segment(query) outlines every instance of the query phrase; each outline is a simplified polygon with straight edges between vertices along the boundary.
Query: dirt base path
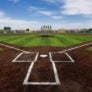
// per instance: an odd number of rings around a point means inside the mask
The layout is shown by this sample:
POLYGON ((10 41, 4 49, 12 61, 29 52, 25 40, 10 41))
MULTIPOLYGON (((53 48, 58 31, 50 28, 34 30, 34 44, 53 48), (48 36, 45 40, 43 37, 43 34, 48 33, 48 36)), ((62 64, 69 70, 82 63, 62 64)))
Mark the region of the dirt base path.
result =
MULTIPOLYGON (((77 49, 70 51, 66 51, 67 54, 76 62, 61 62, 63 61, 71 61, 69 57, 67 55, 59 53, 57 52, 60 51, 74 47, 74 46, 69 47, 65 48, 53 47, 39 47, 25 48, 12 45, 8 44, 5 45, 7 45, 24 50, 26 50, 25 51, 22 51, 11 48, 4 46, 0 45, 0 48, 4 48, 2 49, 4 50, 0 51, 0 92, 92 92, 92 81, 91 83, 92 77, 92 52, 89 52, 85 50, 86 48, 91 47, 92 47, 92 44, 87 45, 77 49), (31 64, 34 62, 35 61, 34 65, 31 72, 29 75, 28 82, 32 81, 33 82, 55 82, 55 73, 58 73, 58 78, 60 82, 60 85, 59 83, 56 85, 24 85, 23 83, 26 77, 31 64), (50 60, 50 57, 49 52, 56 52, 58 53, 51 53, 54 64, 57 71, 58 72, 54 72, 53 69, 53 64, 50 60), (24 52, 26 51, 31 52, 29 51, 36 52, 40 52, 36 61, 34 60, 36 55, 35 53, 33 54, 32 55, 26 52, 24 52), (16 59, 16 61, 19 60, 19 62, 11 62, 22 52, 27 54, 29 54, 25 56, 23 53, 23 56, 16 59), (29 62, 27 62, 25 61, 31 61, 29 62), (56 61, 60 61, 60 62, 56 62, 56 61), (25 62, 22 62, 24 60, 25 62), (31 60, 33 61, 32 63, 31 60)), ((83 44, 77 45, 79 46, 85 44, 84 42, 83 44)))

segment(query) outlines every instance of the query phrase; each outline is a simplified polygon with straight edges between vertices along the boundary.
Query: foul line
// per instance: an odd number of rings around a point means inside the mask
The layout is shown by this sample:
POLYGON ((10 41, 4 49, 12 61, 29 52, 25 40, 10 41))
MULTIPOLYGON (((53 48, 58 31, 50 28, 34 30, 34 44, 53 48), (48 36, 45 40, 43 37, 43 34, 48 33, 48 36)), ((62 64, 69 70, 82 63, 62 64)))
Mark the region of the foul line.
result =
POLYGON ((11 46, 4 44, 0 43, 0 45, 10 48, 15 50, 20 51, 27 53, 31 53, 28 51, 24 50, 11 46))
MULTIPOLYGON (((30 82, 28 81, 32 71, 33 67, 35 63, 35 61, 36 63, 39 55, 39 52, 37 52, 36 56, 33 62, 31 62, 31 63, 28 70, 24 80, 23 83, 23 85, 60 85, 60 82, 57 70, 55 63, 55 61, 53 61, 52 56, 52 54, 50 53, 54 53, 56 52, 49 52, 49 55, 50 61, 52 64, 53 69, 55 78, 55 82, 30 82)), ((80 48, 84 46, 86 46, 90 44, 92 44, 92 42, 90 43, 89 43, 82 45, 78 46, 68 49, 61 51, 57 52, 59 53, 63 53, 67 55, 67 56, 71 61, 69 62, 75 62, 72 58, 67 52, 68 51, 69 51, 80 48)), ((7 45, 0 43, 0 45, 5 46, 9 48, 14 49, 20 51, 22 51, 21 53, 17 55, 17 57, 11 62, 15 62, 23 53, 23 52, 26 53, 34 53, 36 52, 31 52, 19 49, 20 48, 17 48, 7 45)), ((63 62, 68 62, 66 61, 60 61, 63 62)), ((25 60, 25 62, 26 62, 26 61, 25 60)))
POLYGON ((86 46, 92 44, 92 42, 82 45, 71 48, 61 51, 58 52, 60 53, 64 53, 64 52, 73 50, 86 46))

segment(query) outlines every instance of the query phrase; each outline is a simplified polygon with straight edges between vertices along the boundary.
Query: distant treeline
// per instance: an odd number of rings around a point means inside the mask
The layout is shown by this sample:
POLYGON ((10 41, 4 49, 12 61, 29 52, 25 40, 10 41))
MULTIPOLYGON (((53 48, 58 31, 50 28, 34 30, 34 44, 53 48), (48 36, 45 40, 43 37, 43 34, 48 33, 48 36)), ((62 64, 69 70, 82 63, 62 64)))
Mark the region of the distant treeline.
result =
POLYGON ((24 30, 11 30, 5 29, 7 30, 1 29, 0 28, 0 33, 29 33, 32 32, 28 29, 24 30))
POLYGON ((88 28, 90 29, 85 29, 73 30, 66 30, 66 33, 92 33, 92 28, 88 28))

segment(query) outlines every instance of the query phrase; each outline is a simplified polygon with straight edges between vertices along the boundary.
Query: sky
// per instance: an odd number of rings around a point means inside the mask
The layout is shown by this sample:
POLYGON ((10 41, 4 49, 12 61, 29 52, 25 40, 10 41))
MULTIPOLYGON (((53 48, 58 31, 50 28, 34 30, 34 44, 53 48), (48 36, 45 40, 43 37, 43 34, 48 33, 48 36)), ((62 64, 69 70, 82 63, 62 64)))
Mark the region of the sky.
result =
POLYGON ((92 0, 0 0, 0 28, 3 28, 5 26, 9 26, 13 28, 11 29, 24 29, 29 28, 33 30, 33 29, 37 30, 38 28, 39 30, 42 25, 52 25, 53 29, 61 29, 59 28, 71 29, 76 28, 74 29, 85 28, 92 28, 92 0))

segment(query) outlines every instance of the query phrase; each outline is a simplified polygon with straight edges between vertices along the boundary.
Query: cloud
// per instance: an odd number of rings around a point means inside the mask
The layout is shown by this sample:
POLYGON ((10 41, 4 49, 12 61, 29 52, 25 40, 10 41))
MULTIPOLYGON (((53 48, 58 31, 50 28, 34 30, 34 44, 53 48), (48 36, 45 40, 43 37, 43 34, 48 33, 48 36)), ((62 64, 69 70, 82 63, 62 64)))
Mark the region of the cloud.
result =
POLYGON ((78 14, 87 15, 92 14, 92 0, 63 0, 64 2, 63 8, 61 5, 61 13, 68 15, 80 15, 78 14))
POLYGON ((41 0, 49 3, 52 3, 57 4, 58 3, 62 3, 62 0, 41 0))
POLYGON ((56 0, 41 0, 43 1, 51 3, 54 3, 58 1, 56 0))
POLYGON ((45 10, 46 11, 39 11, 37 12, 43 15, 47 16, 53 19, 62 19, 64 17, 56 15, 55 14, 57 13, 49 11, 45 10))
MULTIPOLYGON (((8 16, 7 15, 5 12, 1 11, 0 12, 0 28, 3 28, 5 26, 9 26, 13 29, 24 29, 29 28, 33 30, 35 30, 40 29, 40 28, 43 24, 47 25, 51 25, 49 24, 53 25, 53 22, 49 21, 47 22, 39 21, 41 22, 37 21, 24 20, 20 19, 15 19, 8 16)), ((52 18, 57 19, 58 19, 59 16, 52 16, 52 18)), ((44 14, 49 16, 51 14, 48 13, 44 14)))
POLYGON ((37 13, 38 14, 47 16, 54 19, 59 19, 64 18, 62 16, 58 16, 56 11, 53 11, 47 10, 44 8, 39 8, 31 6, 31 7, 28 8, 28 12, 29 11, 33 13, 37 13))
POLYGON ((28 11, 35 12, 40 10, 44 10, 44 8, 39 8, 34 6, 30 6, 29 8, 28 6, 28 11))
POLYGON ((53 13, 49 11, 38 11, 38 13, 48 16, 52 16, 53 13))
POLYGON ((5 15, 6 14, 2 11, 0 11, 0 17, 4 17, 5 15))
POLYGON ((64 17, 60 16, 52 16, 53 19, 62 19, 64 17))
POLYGON ((84 15, 88 15, 92 14, 92 0, 41 0, 43 1, 54 4, 59 4, 58 7, 60 8, 61 14, 70 15, 81 15, 79 14, 84 15), (60 4, 61 6, 59 6, 60 4), (64 5, 62 5, 62 4, 63 4, 64 5))
POLYGON ((6 12, 0 11, 0 28, 3 28, 5 26, 9 26, 13 28, 14 29, 22 29, 29 28, 34 29, 38 29, 38 26, 42 26, 40 25, 42 24, 36 21, 30 21, 26 20, 16 19, 9 17, 4 13, 6 12))
POLYGON ((53 14, 53 12, 51 11, 49 11, 44 8, 40 8, 31 6, 31 7, 28 8, 29 11, 34 13, 38 13, 46 16, 52 16, 53 14))
POLYGON ((27 20, 17 19, 7 16, 7 14, 5 12, 1 11, 0 12, 0 28, 3 28, 5 26, 9 26, 13 28, 11 29, 24 29, 29 28, 33 30, 35 30, 40 29, 41 25, 44 25, 42 24, 47 25, 52 25, 54 29, 61 28, 68 28, 66 29, 71 28, 85 28, 83 27, 87 28, 91 27, 92 23, 92 19, 91 15, 89 19, 89 16, 87 16, 88 20, 84 23, 81 22, 83 21, 79 22, 75 22, 77 23, 71 22, 68 23, 67 21, 65 22, 62 18, 63 17, 61 16, 56 15, 58 16, 51 15, 53 16, 49 16, 54 19, 52 21, 52 19, 48 21, 43 22, 45 21, 39 21, 41 22, 37 21, 27 20), (62 21, 60 20, 62 19, 62 21))
POLYGON ((8 1, 15 3, 17 3, 21 0, 10 0, 8 1))

